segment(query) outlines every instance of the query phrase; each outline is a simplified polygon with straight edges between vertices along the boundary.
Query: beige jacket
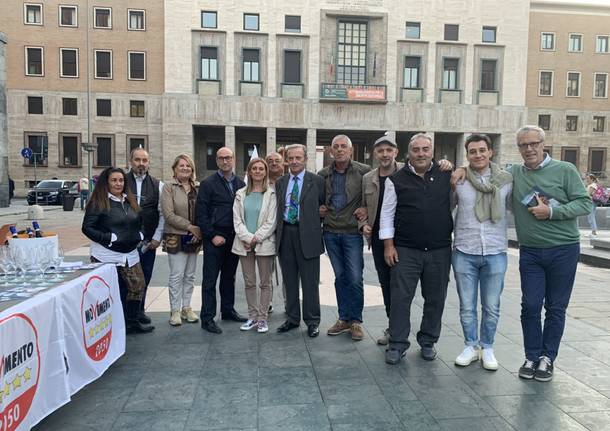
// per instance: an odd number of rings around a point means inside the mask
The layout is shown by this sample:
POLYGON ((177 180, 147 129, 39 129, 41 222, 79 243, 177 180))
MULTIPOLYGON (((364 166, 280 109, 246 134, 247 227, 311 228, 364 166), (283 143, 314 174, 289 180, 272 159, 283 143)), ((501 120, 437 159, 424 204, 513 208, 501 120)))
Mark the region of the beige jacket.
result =
POLYGON ((236 192, 233 208, 233 215, 234 227, 236 234, 231 251, 237 255, 244 256, 248 255, 241 241, 250 242, 255 235, 258 240, 255 250, 255 255, 266 256, 272 256, 276 254, 275 234, 277 211, 277 202, 274 188, 268 187, 264 194, 255 234, 250 233, 247 228, 245 223, 244 200, 246 196, 246 186, 236 192))
MULTIPOLYGON (((179 182, 174 178, 169 182, 165 183, 163 189, 161 197, 161 206, 163 215, 165 219, 164 233, 179 234, 185 235, 188 234, 187 229, 189 225, 194 224, 189 221, 188 216, 188 196, 184 189, 181 187, 179 182)), ((197 190, 199 184, 195 182, 195 189, 197 190)))
MULTIPOLYGON (((380 187, 379 180, 379 167, 363 175, 362 186, 362 207, 367 208, 368 215, 368 219, 363 222, 359 223, 359 229, 361 230, 365 225, 374 226, 378 208, 380 187)), ((395 162, 396 166, 395 172, 403 167, 405 163, 395 162)))

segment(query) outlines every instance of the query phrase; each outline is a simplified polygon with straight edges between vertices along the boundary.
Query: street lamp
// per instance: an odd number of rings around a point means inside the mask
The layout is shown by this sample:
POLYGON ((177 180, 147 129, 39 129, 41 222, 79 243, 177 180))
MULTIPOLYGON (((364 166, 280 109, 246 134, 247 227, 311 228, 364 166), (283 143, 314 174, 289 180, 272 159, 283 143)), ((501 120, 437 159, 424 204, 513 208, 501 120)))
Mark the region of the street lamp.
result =
POLYGON ((87 156, 88 164, 87 162, 88 172, 87 176, 88 178, 88 183, 89 193, 91 193, 93 184, 92 183, 92 168, 91 153, 97 149, 98 145, 96 142, 87 143, 82 141, 81 146, 83 150, 87 151, 87 156))

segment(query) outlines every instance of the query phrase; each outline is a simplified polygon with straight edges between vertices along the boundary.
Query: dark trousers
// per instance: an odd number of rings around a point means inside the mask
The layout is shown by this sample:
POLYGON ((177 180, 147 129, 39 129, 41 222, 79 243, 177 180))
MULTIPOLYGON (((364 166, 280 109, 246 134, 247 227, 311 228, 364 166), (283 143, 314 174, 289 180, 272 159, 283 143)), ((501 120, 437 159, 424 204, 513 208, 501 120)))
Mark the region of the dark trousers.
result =
POLYGON ((521 246, 519 265, 522 295, 521 312, 521 319, 524 341, 525 355, 528 360, 537 361, 540 356, 548 356, 553 362, 557 355, 565 324, 565 313, 571 296, 580 250, 580 243, 540 249, 521 246), (543 304, 545 309, 544 328, 541 322, 541 312, 543 304))
POLYGON ((406 350, 410 345, 408 338, 410 331, 410 307, 419 281, 421 281, 421 290, 424 300, 423 315, 419 332, 417 334, 417 341, 420 346, 430 346, 437 342, 440 335, 442 325, 441 321, 446 297, 451 260, 451 248, 449 247, 427 251, 409 248, 397 247, 399 261, 391 270, 391 300, 392 306, 390 312, 390 347, 400 350, 406 350))
POLYGON ((140 262, 144 276, 145 284, 142 299, 140 306, 140 311, 144 311, 147 289, 151 279, 155 261, 156 255, 156 249, 152 250, 149 250, 142 254, 138 249, 140 260, 140 262))
POLYGON ((375 266, 382 292, 385 309, 387 317, 390 318, 391 300, 391 295, 390 282, 391 278, 390 274, 391 268, 385 263, 384 256, 384 245, 383 240, 380 240, 374 232, 371 242, 371 249, 375 266))
POLYGON ((303 301, 303 320, 308 325, 314 324, 319 325, 320 317, 319 283, 320 275, 320 257, 308 259, 303 256, 298 226, 284 224, 281 241, 279 258, 282 270, 282 275, 286 290, 286 313, 290 322, 299 324, 301 320, 301 311, 299 301, 299 280, 301 284, 303 301))
POLYGON ((235 277, 237 268, 239 261, 239 257, 231 252, 234 236, 227 236, 224 244, 218 247, 214 246, 210 239, 204 239, 203 244, 204 257, 203 262, 202 299, 202 308, 200 317, 203 322, 211 320, 216 316, 217 307, 216 292, 216 284, 220 274, 219 290, 221 301, 220 310, 222 314, 229 314, 233 312, 235 299, 235 277))

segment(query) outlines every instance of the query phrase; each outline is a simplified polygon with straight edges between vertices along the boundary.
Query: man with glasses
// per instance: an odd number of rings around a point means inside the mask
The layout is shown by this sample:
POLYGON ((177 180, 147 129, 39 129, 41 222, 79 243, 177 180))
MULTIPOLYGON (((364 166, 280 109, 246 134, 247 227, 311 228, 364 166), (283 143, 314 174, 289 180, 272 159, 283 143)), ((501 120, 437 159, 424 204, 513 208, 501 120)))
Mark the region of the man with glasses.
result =
POLYGON ((235 276, 239 260, 238 256, 231 252, 232 245, 235 235, 233 220, 233 205, 236 191, 245 186, 245 182, 234 174, 234 152, 225 146, 217 151, 216 159, 219 170, 201 182, 197 198, 196 211, 197 224, 202 231, 204 259, 203 270, 201 324, 202 328, 212 333, 220 334, 222 331, 214 321, 217 309, 216 298, 216 283, 220 274, 219 288, 221 300, 220 310, 222 320, 231 320, 244 323, 247 319, 236 312, 234 308, 235 288, 235 276))
POLYGON ((285 171, 284 159, 280 153, 276 152, 269 153, 265 159, 268 165, 269 171, 269 185, 274 185, 278 179, 284 175, 285 171))
POLYGON ((565 313, 569 302, 580 252, 580 238, 576 217, 589 214, 592 204, 577 170, 571 163, 554 160, 544 152, 545 132, 537 126, 524 126, 517 133, 517 145, 524 162, 522 166, 514 166, 511 172, 513 177, 512 209, 514 214, 517 236, 520 246, 520 258, 519 265, 522 295, 521 318, 526 360, 519 370, 519 378, 549 381, 553 378, 553 367, 565 325, 565 313), (541 323, 541 310, 544 304, 545 311, 544 327, 541 323))

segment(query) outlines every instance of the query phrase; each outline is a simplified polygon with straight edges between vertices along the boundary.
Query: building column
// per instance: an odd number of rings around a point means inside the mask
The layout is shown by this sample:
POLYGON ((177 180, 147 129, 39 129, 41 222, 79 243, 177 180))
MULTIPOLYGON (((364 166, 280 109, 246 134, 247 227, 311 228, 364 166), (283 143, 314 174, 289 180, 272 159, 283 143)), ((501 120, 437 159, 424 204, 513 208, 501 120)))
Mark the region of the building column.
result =
POLYGON ((266 141, 265 148, 261 148, 261 154, 268 155, 276 150, 276 128, 270 127, 266 129, 266 141))
POLYGON ((225 139, 224 146, 230 149, 235 153, 236 153, 236 134, 235 127, 233 126, 225 126, 225 139))
POLYGON ((306 142, 307 152, 307 164, 306 169, 316 173, 316 160, 317 154, 316 147, 317 143, 316 138, 317 133, 316 129, 307 129, 307 138, 306 142))
POLYGON ((456 149, 456 160, 452 161, 456 167, 465 166, 467 163, 466 153, 464 145, 465 144, 466 136, 465 134, 460 134, 456 141, 457 148, 456 149))
POLYGON ((7 71, 6 58, 6 49, 7 39, 5 34, 0 31, 0 207, 9 207, 8 178, 8 134, 7 125, 8 119, 7 115, 6 86, 7 71))

